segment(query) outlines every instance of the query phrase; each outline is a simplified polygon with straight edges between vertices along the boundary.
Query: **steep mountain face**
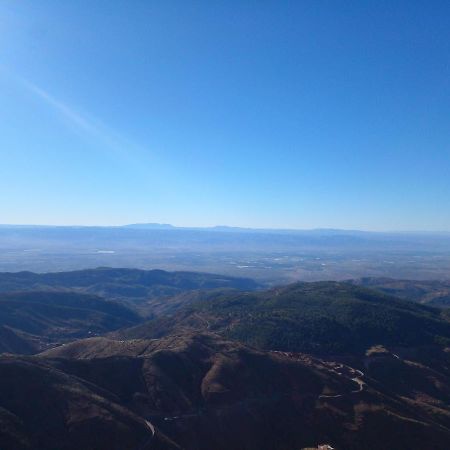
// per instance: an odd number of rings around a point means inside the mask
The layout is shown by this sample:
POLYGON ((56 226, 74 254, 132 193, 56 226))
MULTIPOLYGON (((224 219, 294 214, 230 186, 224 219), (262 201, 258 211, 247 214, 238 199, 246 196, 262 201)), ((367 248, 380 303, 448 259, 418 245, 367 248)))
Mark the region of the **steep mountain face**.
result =
POLYGON ((108 301, 96 296, 71 292, 49 292, 31 291, 18 293, 0 294, 0 351, 4 352, 29 354, 72 340, 93 335, 101 334, 138 323, 141 319, 135 312, 120 304, 112 301, 108 301))
POLYGON ((367 277, 350 281, 357 285, 369 287, 385 293, 391 295, 401 298, 436 307, 446 308, 450 307, 450 280, 428 280, 424 281, 410 280, 400 280, 388 278, 375 278, 367 277))
MULTIPOLYGON (((172 336, 156 340, 117 341, 105 338, 90 338, 52 349, 33 359, 94 388, 113 396, 123 408, 148 421, 155 427, 157 434, 185 449, 211 450, 240 449, 259 450, 272 449, 295 450, 326 441, 341 450, 373 449, 396 450, 405 446, 413 450, 423 450, 423 442, 437 450, 445 449, 450 438, 449 374, 441 368, 449 362, 448 353, 436 349, 433 355, 428 351, 416 350, 407 355, 397 355, 384 348, 373 349, 369 356, 353 357, 338 361, 318 358, 299 353, 258 351, 235 342, 226 341, 211 333, 172 336)), ((102 432, 96 432, 97 438, 101 443, 102 432)))
POLYGON ((98 268, 85 270, 39 274, 30 272, 0 273, 0 292, 6 292, 30 290, 36 290, 69 289, 102 296, 109 299, 126 300, 144 300, 164 296, 172 296, 187 291, 201 289, 230 288, 248 290, 254 289, 258 287, 257 283, 252 280, 244 278, 237 278, 203 273, 187 272, 168 272, 161 270, 147 270, 112 268, 98 268))
POLYGON ((316 283, 301 283, 260 292, 224 292, 218 291, 201 296, 185 294, 183 304, 175 314, 153 320, 129 329, 118 332, 116 336, 126 338, 155 338, 187 329, 196 330, 208 330, 262 349, 271 350, 298 351, 319 354, 363 354, 372 346, 381 344, 391 346, 408 347, 422 345, 448 345, 450 341, 450 323, 447 316, 439 310, 399 299, 388 295, 346 283, 320 282, 316 283))

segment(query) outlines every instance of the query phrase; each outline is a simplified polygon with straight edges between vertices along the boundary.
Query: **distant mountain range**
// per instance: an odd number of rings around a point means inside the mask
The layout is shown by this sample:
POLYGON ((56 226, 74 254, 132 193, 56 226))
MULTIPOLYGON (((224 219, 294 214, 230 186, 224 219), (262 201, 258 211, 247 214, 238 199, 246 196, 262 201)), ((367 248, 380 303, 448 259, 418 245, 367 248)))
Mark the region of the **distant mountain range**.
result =
POLYGON ((450 231, 423 231, 419 230, 413 231, 388 231, 390 230, 380 231, 358 230, 331 228, 313 228, 309 229, 293 228, 261 228, 241 227, 224 225, 206 226, 202 227, 198 226, 177 226, 165 223, 151 223, 136 223, 121 225, 62 225, 4 224, 0 224, 0 228, 14 228, 23 229, 38 228, 42 229, 49 228, 92 228, 96 229, 103 228, 109 228, 113 229, 122 228, 148 230, 187 230, 208 231, 231 232, 275 233, 300 233, 326 235, 334 235, 338 234, 347 235, 421 235, 450 235, 450 231))
POLYGON ((125 226, 109 227, 31 226, 0 226, 0 272, 32 271, 37 272, 55 272, 100 267, 134 267, 142 269, 159 268, 172 271, 190 271, 218 273, 239 277, 252 278, 266 284, 286 283, 298 280, 308 281, 341 280, 366 276, 375 277, 392 277, 404 279, 445 279, 450 271, 450 233, 391 233, 328 229, 302 230, 251 229, 222 226, 207 228, 176 227, 166 224, 133 224, 125 226))

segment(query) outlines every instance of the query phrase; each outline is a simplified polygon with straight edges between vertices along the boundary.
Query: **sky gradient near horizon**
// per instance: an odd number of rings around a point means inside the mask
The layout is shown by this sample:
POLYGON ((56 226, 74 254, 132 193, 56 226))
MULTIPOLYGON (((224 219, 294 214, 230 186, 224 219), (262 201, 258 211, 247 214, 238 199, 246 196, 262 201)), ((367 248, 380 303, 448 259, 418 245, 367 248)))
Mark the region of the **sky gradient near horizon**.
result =
POLYGON ((0 218, 0 223, 111 225, 144 222, 160 222, 183 226, 223 225, 280 228, 339 228, 377 230, 450 230, 450 2, 446 1, 238 1, 120 1, 80 0, 75 2, 3 0, 0 4, 0 218))

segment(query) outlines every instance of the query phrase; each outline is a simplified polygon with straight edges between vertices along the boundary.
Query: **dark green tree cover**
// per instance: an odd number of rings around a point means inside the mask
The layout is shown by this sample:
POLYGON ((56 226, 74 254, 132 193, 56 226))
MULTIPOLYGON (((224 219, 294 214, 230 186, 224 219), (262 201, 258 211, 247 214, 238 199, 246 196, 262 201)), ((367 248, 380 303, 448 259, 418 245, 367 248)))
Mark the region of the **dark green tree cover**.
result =
POLYGON ((294 351, 329 354, 338 353, 363 353, 372 345, 399 346, 404 347, 437 344, 450 345, 450 324, 447 312, 346 283, 328 282, 312 283, 301 283, 260 292, 217 291, 196 299, 171 317, 157 319, 128 331, 128 337, 148 337, 169 334, 186 327, 209 330, 260 348, 273 350, 294 351))
POLYGON ((19 272, 15 273, 9 272, 0 273, 0 292, 7 292, 31 290, 72 289, 109 298, 124 300, 145 300, 156 297, 176 295, 182 292, 198 289, 233 288, 247 290, 258 288, 258 284, 249 278, 239 278, 205 273, 189 272, 169 272, 162 270, 146 270, 119 268, 97 268, 76 271, 47 273, 19 272))

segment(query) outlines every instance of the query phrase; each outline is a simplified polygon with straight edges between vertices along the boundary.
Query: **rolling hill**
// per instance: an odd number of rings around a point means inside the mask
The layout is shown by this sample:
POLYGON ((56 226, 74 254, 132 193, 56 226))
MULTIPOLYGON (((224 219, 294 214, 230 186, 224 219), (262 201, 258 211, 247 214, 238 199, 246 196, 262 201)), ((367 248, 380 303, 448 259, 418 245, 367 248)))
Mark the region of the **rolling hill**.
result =
POLYGON ((157 318, 132 328, 120 331, 115 335, 124 338, 156 338, 186 330, 208 330, 262 349, 271 350, 298 351, 319 354, 364 354, 366 350, 375 345, 406 347, 425 345, 450 345, 450 323, 447 316, 439 310, 347 283, 327 282, 300 283, 258 292, 244 292, 218 291, 200 295, 196 293, 183 295, 178 310, 174 314, 157 318))
POLYGON ((373 278, 367 277, 356 280, 351 280, 354 284, 368 287, 401 298, 436 307, 446 308, 450 307, 450 280, 400 280, 389 278, 373 278))
POLYGON ((40 274, 31 272, 6 272, 0 273, 0 292, 8 292, 30 290, 58 290, 67 289, 101 296, 109 299, 141 301, 164 296, 172 296, 187 291, 202 289, 229 288, 248 290, 257 288, 258 284, 249 278, 238 278, 211 274, 192 272, 169 272, 161 270, 147 270, 112 268, 98 268, 66 272, 44 273, 40 274))
POLYGON ((0 294, 0 351, 5 352, 30 354, 74 339, 101 334, 138 323, 141 319, 136 313, 125 306, 113 301, 108 301, 97 296, 74 292, 52 292, 30 291, 26 292, 6 293, 0 294))

